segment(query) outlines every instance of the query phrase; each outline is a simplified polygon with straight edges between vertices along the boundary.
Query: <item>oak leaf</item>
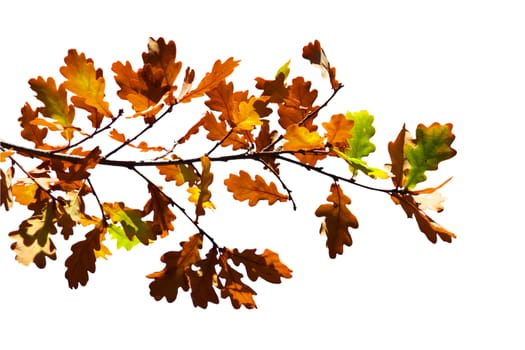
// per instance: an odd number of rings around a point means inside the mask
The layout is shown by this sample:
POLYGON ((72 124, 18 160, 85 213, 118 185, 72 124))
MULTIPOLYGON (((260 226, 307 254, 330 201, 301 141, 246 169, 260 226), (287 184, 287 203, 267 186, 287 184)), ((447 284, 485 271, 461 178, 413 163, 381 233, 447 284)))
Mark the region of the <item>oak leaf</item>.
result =
POLYGON ((409 218, 415 217, 420 231, 424 233, 429 241, 433 243, 437 243, 437 237, 446 242, 451 243, 452 239, 457 237, 456 235, 443 227, 430 218, 418 205, 414 197, 410 194, 403 194, 395 192, 390 196, 395 203, 401 205, 407 216, 409 218))
POLYGON ((65 261, 66 271, 65 276, 68 282, 70 288, 75 289, 80 285, 85 286, 89 279, 88 272, 94 273, 96 269, 95 263, 97 258, 97 251, 101 251, 102 247, 101 240, 103 240, 106 232, 106 225, 102 224, 97 225, 89 232, 85 236, 85 240, 77 242, 71 247, 72 253, 65 261))
POLYGON ((351 203, 350 198, 345 195, 338 184, 333 183, 330 188, 331 193, 326 199, 332 203, 320 205, 315 212, 315 215, 319 217, 325 217, 320 230, 321 234, 326 235, 327 239, 326 245, 328 248, 330 258, 335 258, 337 254, 342 254, 345 245, 352 246, 352 239, 349 233, 349 228, 358 228, 358 222, 356 218, 346 206, 351 203))
POLYGON ((428 170, 437 170, 440 162, 451 158, 455 156, 457 151, 450 147, 456 136, 452 133, 452 123, 442 125, 438 123, 434 123, 427 127, 422 124, 418 125, 416 131, 416 138, 413 143, 405 144, 404 150, 406 158, 410 164, 410 168, 406 177, 406 182, 405 186, 409 189, 415 187, 418 183, 426 180, 425 172, 428 170))
POLYGON ((292 278, 292 270, 282 263, 278 256, 279 255, 266 248, 262 254, 255 254, 256 249, 247 249, 241 252, 234 248, 230 255, 231 260, 238 266, 242 264, 245 266, 248 276, 252 281, 256 281, 259 277, 271 283, 281 283, 281 278, 292 278))
POLYGON ((187 275, 189 279, 191 288, 191 298, 194 306, 197 307, 206 308, 209 302, 218 304, 219 300, 214 288, 218 287, 217 274, 215 268, 219 263, 217 256, 217 250, 214 246, 207 254, 205 258, 198 261, 193 265, 198 269, 187 269, 187 275))
POLYGON ((107 228, 108 233, 110 234, 111 238, 115 240, 117 249, 124 248, 129 252, 132 248, 141 243, 139 239, 135 236, 132 237, 132 239, 129 238, 124 230, 121 226, 114 224, 109 224, 107 228))
POLYGON ((296 151, 298 152, 293 154, 302 162, 309 165, 314 166, 317 161, 325 158, 327 153, 306 152, 309 151, 324 151, 325 147, 324 139, 319 134, 317 131, 309 131, 306 127, 295 124, 291 124, 286 130, 284 137, 286 141, 283 145, 283 150, 288 151, 296 151))
POLYGON ((161 232, 161 237, 167 236, 169 231, 173 231, 174 227, 172 223, 176 218, 175 214, 168 208, 172 204, 172 200, 165 195, 159 188, 155 186, 148 182, 148 190, 151 196, 146 203, 144 207, 143 212, 144 216, 149 214, 149 213, 153 212, 153 225, 158 226, 161 232))
POLYGON ((187 273, 191 270, 191 266, 201 260, 199 251, 202 247, 202 234, 196 234, 190 237, 189 241, 181 242, 181 251, 172 251, 162 254, 161 261, 167 265, 160 271, 149 274, 146 277, 154 280, 150 284, 150 294, 157 300, 164 298, 169 302, 173 302, 177 297, 179 288, 187 292, 190 287, 190 280, 187 273))
POLYGON ((325 136, 328 144, 338 149, 344 149, 348 148, 348 139, 352 138, 352 130, 354 126, 354 120, 348 119, 345 115, 341 114, 337 114, 332 116, 329 122, 321 123, 327 132, 325 136))
POLYGON ((186 103, 190 101, 191 99, 202 96, 220 84, 224 79, 230 75, 237 66, 239 62, 230 57, 224 63, 218 59, 214 64, 211 72, 207 73, 204 77, 200 82, 197 87, 186 94, 180 101, 186 103))
POLYGON ((29 104, 25 102, 25 104, 21 109, 21 115, 18 120, 22 129, 21 132, 21 136, 25 139, 34 143, 37 148, 39 148, 44 145, 44 140, 48 132, 48 128, 39 128, 37 125, 33 124, 33 121, 38 118, 39 114, 38 110, 33 110, 29 104))
POLYGON ((239 309, 242 305, 248 309, 252 309, 257 307, 255 302, 253 296, 257 294, 252 288, 247 285, 241 280, 243 275, 228 264, 228 259, 231 259, 232 251, 228 249, 223 249, 221 256, 220 254, 219 263, 221 269, 218 276, 225 280, 225 284, 220 283, 219 287, 221 291, 221 298, 230 298, 233 308, 239 309))
POLYGON ((15 259, 20 263, 28 267, 32 262, 38 267, 42 269, 46 267, 46 257, 52 260, 56 260, 56 248, 51 239, 48 236, 42 246, 37 240, 28 245, 24 243, 24 239, 22 235, 16 232, 13 232, 8 235, 16 241, 12 243, 11 248, 16 254, 15 259))
POLYGON ((268 185, 264 179, 260 175, 256 175, 253 180, 248 173, 242 170, 241 170, 238 176, 233 174, 230 174, 229 178, 224 180, 227 190, 233 193, 233 197, 239 201, 249 200, 248 204, 251 206, 255 206, 260 200, 267 200, 269 205, 273 204, 277 201, 284 202, 288 200, 288 196, 278 192, 276 185, 272 182, 268 185))
POLYGON ((193 165, 179 164, 171 164, 169 165, 162 165, 156 166, 160 174, 164 176, 165 181, 175 181, 176 186, 180 186, 187 182, 191 187, 198 181, 199 177, 198 173, 193 165))
POLYGON ((311 82, 305 81, 303 77, 295 77, 292 81, 289 91, 288 97, 284 99, 284 103, 280 104, 278 109, 279 119, 279 123, 284 129, 293 124, 299 124, 308 128, 308 130, 313 131, 317 130, 317 126, 312 123, 317 114, 318 107, 312 106, 318 95, 317 90, 311 88, 311 82), (309 119, 305 121, 305 120, 308 115, 309 119))
MULTIPOLYGON (((112 115, 109 109, 109 104, 104 100, 105 96, 105 81, 102 74, 102 70, 94 68, 94 64, 92 59, 86 57, 84 53, 78 54, 76 50, 70 49, 64 60, 66 65, 60 68, 60 72, 67 80, 63 83, 64 87, 76 95, 71 98, 71 100, 75 106, 85 109, 89 111, 91 107, 95 108, 97 113, 106 117, 111 117, 112 115)), ((96 118, 92 120, 94 128, 98 128, 101 122, 101 118, 96 118)))
POLYGON ((336 71, 334 67, 331 67, 329 62, 324 51, 321 46, 319 41, 315 39, 314 43, 310 43, 303 48, 303 58, 308 59, 311 64, 318 66, 321 70, 324 77, 329 76, 332 89, 337 89, 340 85, 336 78, 336 71))
POLYGON ((14 167, 9 167, 5 172, 0 167, 0 205, 3 205, 6 211, 8 211, 12 207, 13 203, 12 179, 14 172, 14 167))
MULTIPOLYGON (((55 80, 51 77, 46 80, 39 76, 38 78, 29 80, 30 88, 37 93, 36 96, 45 106, 38 109, 38 110, 43 116, 53 120, 53 123, 62 131, 61 135, 68 141, 72 139, 74 130, 73 126, 73 122, 75 115, 75 111, 74 107, 68 105, 67 97, 67 93, 64 85, 61 85, 57 88, 55 80)), ((35 118, 33 122, 38 121, 35 118)))
POLYGON ((142 244, 146 245, 155 240, 157 235, 162 233, 155 230, 151 222, 142 220, 144 213, 140 210, 129 208, 125 206, 123 202, 117 202, 115 203, 103 203, 102 207, 114 224, 119 224, 125 232, 127 237, 132 241, 136 236, 142 244))

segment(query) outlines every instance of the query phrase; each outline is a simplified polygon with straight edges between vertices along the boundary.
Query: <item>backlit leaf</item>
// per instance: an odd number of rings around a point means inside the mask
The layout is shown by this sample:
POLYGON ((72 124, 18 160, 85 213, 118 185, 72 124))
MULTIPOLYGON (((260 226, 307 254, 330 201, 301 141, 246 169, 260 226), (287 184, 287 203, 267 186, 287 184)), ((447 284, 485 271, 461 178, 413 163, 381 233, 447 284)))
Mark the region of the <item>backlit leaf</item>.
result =
POLYGON ((315 39, 314 43, 310 43, 303 48, 303 58, 308 59, 311 64, 318 66, 321 70, 324 77, 329 76, 331 85, 333 90, 339 88, 339 83, 336 78, 336 71, 334 67, 331 67, 323 49, 322 48, 319 41, 315 39))
POLYGON ((217 286, 217 275, 215 267, 219 264, 217 257, 217 248, 212 248, 207 254, 205 259, 200 260, 193 265, 198 269, 196 270, 192 269, 188 269, 186 273, 189 279, 191 288, 191 298, 194 306, 197 307, 206 308, 209 302, 217 304, 219 301, 218 297, 215 291, 215 287, 217 286))
POLYGON ((72 139, 74 129, 72 128, 75 115, 75 109, 67 103, 67 94, 64 85, 61 85, 57 88, 55 80, 51 77, 46 80, 39 76, 38 78, 29 80, 30 87, 37 93, 36 96, 45 106, 38 110, 42 115, 53 120, 63 130, 62 135, 68 141, 72 139))
POLYGON ((253 296, 257 294, 252 288, 247 285, 241 280, 243 275, 228 264, 228 259, 230 259, 233 252, 228 249, 224 249, 220 255, 219 262, 221 269, 218 276, 224 280, 225 280, 225 284, 220 286, 222 298, 230 298, 233 308, 239 309, 242 305, 248 309, 252 309, 257 307, 255 302, 253 296))
POLYGON ((125 248, 129 252, 132 248, 141 243, 137 237, 135 236, 131 239, 127 236, 124 230, 121 226, 113 224, 109 224, 107 228, 108 232, 112 239, 116 240, 116 246, 118 249, 125 248))
POLYGON ((219 60, 215 62, 211 72, 207 73, 196 88, 192 90, 183 97, 180 101, 185 103, 190 101, 191 99, 202 96, 217 86, 227 77, 231 74, 239 62, 230 57, 224 63, 219 60))
POLYGON ((409 218, 415 217, 420 231, 424 233, 428 239, 433 243, 437 243, 437 237, 446 242, 450 243, 456 236, 455 234, 449 231, 437 223, 421 210, 418 205, 413 196, 410 194, 393 193, 391 197, 393 201, 401 206, 409 218))
POLYGON ((343 192, 338 184, 334 183, 331 186, 331 194, 326 198, 330 203, 320 205, 315 212, 315 215, 319 217, 325 217, 320 230, 321 234, 326 235, 327 239, 326 245, 328 248, 330 257, 335 258, 337 254, 342 254, 344 246, 352 246, 352 239, 349 233, 349 228, 358 228, 358 223, 357 219, 346 206, 352 202, 343 192))
MULTIPOLYGON (((105 82, 100 69, 95 69, 93 60, 86 57, 84 53, 78 54, 76 50, 70 49, 64 60, 66 65, 60 68, 60 72, 67 80, 63 83, 64 87, 77 96, 72 96, 72 103, 79 107, 86 109, 84 105, 94 107, 100 115, 108 117, 112 115, 109 109, 109 104, 104 100, 105 96, 105 82)), ((97 129, 100 125, 100 120, 96 120, 93 125, 97 129)))
POLYGON ((452 133, 452 123, 442 125, 438 123, 434 123, 428 127, 420 123, 416 130, 416 138, 413 144, 406 144, 404 151, 407 159, 410 165, 410 168, 406 177, 406 187, 410 189, 414 188, 418 183, 426 180, 425 172, 428 170, 437 170, 439 162, 452 158, 458 152, 450 147, 456 136, 452 133))
POLYGON ((25 139, 34 143, 36 147, 40 147, 44 145, 43 141, 47 135, 48 131, 46 128, 40 128, 36 125, 32 123, 39 116, 38 110, 34 111, 28 103, 25 103, 21 110, 22 116, 18 118, 18 120, 22 129, 21 132, 21 136, 25 139))
POLYGON ((93 228, 90 232, 85 235, 85 240, 76 243, 71 247, 72 253, 66 260, 65 264, 67 268, 65 275, 70 288, 75 289, 80 285, 85 286, 89 279, 88 272, 94 273, 96 269, 95 263, 97 258, 97 254, 96 252, 101 250, 101 241, 106 233, 106 229, 105 225, 99 224, 93 228))
POLYGON ((3 205, 6 211, 7 211, 11 208, 13 204, 12 181, 12 177, 14 173, 14 167, 9 167, 5 172, 0 167, 0 205, 3 205))
POLYGON ((259 277, 271 283, 281 283, 281 278, 292 278, 292 271, 285 265, 281 262, 277 254, 266 248, 262 254, 255 254, 256 249, 247 249, 241 252, 236 249, 234 249, 231 254, 231 259, 238 267, 241 263, 245 266, 248 276, 252 281, 256 281, 259 277))
POLYGON ((154 231, 150 222, 144 221, 142 220, 144 213, 140 210, 128 208, 121 202, 114 203, 103 203, 103 208, 106 214, 107 214, 114 224, 120 224, 129 239, 133 240, 136 236, 142 244, 147 245, 152 241, 156 239, 156 236, 161 232, 154 231))
POLYGON ((151 196, 146 203, 143 210, 144 216, 149 214, 149 213, 153 212, 153 219, 154 225, 159 227, 161 231, 161 237, 167 236, 169 231, 173 231, 174 227, 172 223, 176 218, 175 214, 168 207, 173 203, 164 193, 160 191, 158 187, 154 186, 150 183, 148 183, 148 190, 151 196))
POLYGON ((181 242, 181 251, 171 251, 162 255, 161 260, 166 266, 160 271, 149 274, 146 277, 154 280, 150 284, 150 294, 157 300, 164 298, 169 302, 173 302, 177 297, 179 288, 185 291, 189 290, 190 286, 188 274, 192 266, 201 260, 199 251, 202 247, 202 234, 194 234, 187 242, 181 242))
POLYGON ((233 174, 230 174, 229 178, 224 180, 224 182, 227 187, 228 191, 232 192, 235 199, 240 201, 249 200, 248 204, 251 206, 255 206, 260 200, 267 200, 269 205, 271 205, 278 201, 284 202, 288 200, 288 196, 278 192, 276 185, 272 182, 268 185, 264 179, 257 174, 253 180, 248 173, 242 170, 241 170, 238 176, 233 174))

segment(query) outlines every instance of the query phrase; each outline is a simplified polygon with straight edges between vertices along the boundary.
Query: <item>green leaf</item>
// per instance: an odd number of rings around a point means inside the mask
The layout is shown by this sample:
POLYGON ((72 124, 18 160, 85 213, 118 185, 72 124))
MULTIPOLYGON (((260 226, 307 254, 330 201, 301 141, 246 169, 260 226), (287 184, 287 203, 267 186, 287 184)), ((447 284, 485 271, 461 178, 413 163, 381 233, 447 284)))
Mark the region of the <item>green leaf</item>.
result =
POLYGON ((129 240, 136 238, 145 245, 149 244, 150 240, 155 240, 156 236, 153 231, 152 227, 149 223, 142 220, 143 214, 142 210, 133 209, 125 207, 123 202, 113 203, 104 203, 103 206, 104 210, 115 224, 119 222, 129 240))
POLYGON ((354 158, 350 157, 344 153, 341 152, 334 148, 332 150, 339 156, 347 161, 354 173, 354 175, 357 170, 361 171, 372 178, 388 179, 389 177, 388 173, 384 170, 368 166, 367 162, 363 160, 358 158, 354 158))
POLYGON ((457 151, 450 147, 456 136, 451 131, 453 126, 450 123, 442 125, 438 123, 434 123, 428 127, 420 123, 416 130, 416 138, 414 142, 405 144, 404 153, 410 165, 410 168, 406 177, 406 182, 405 186, 409 189, 414 188, 417 184, 426 180, 425 172, 428 170, 437 170, 440 162, 451 158, 456 155, 457 151))
POLYGON ((335 149, 332 150, 342 158, 346 160, 350 166, 354 177, 356 176, 358 171, 360 171, 373 178, 380 178, 385 179, 389 177, 387 172, 381 169, 368 166, 367 162, 362 159, 376 150, 376 146, 369 140, 375 135, 375 129, 373 125, 374 117, 364 110, 362 111, 353 113, 348 111, 346 114, 346 118, 353 121, 354 123, 352 130, 352 137, 347 139, 349 147, 345 149, 343 153, 335 149))
POLYGON ((369 140, 375 135, 375 129, 373 126, 374 117, 366 111, 354 112, 356 113, 348 112, 346 114, 346 118, 354 121, 354 125, 352 129, 352 137, 348 139, 349 148, 345 152, 349 157, 360 159, 368 155, 376 150, 376 146, 369 140))
POLYGON ((108 231, 112 238, 112 239, 116 240, 117 248, 125 248, 128 252, 134 247, 140 243, 139 239, 135 236, 131 240, 127 235, 122 227, 111 223, 108 227, 108 231))
POLYGON ((288 60, 284 65, 279 68, 275 76, 276 80, 281 73, 284 75, 284 79, 282 80, 286 80, 290 72, 289 63, 290 65, 291 60, 288 60))

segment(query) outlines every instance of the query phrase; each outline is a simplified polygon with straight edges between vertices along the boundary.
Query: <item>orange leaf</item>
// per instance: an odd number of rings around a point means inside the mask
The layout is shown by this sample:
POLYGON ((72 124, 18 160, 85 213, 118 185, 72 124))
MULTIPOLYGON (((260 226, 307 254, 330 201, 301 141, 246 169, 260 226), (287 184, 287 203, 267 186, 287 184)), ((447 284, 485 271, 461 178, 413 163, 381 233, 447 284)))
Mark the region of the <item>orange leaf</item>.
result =
POLYGON ((165 177, 165 181, 175 181, 176 185, 180 186, 187 182, 191 187, 198 181, 199 177, 195 168, 193 165, 177 164, 172 165, 167 165, 157 166, 159 173, 165 177))
POLYGON ((149 274, 146 277, 154 280, 150 284, 150 293, 157 301, 164 297, 169 302, 173 302, 176 298, 178 294, 178 289, 181 288, 185 291, 188 291, 190 287, 189 279, 187 274, 191 270, 191 266, 201 260, 199 251, 202 247, 202 234, 194 234, 188 241, 180 243, 182 249, 179 251, 171 251, 162 255, 161 259, 166 265, 163 270, 149 274))
POLYGON ((286 141, 283 146, 283 150, 292 151, 310 150, 319 149, 324 149, 325 146, 323 138, 315 131, 309 131, 306 127, 300 126, 296 124, 291 124, 286 130, 284 137, 286 141))
POLYGON ((234 61, 231 57, 223 63, 219 60, 216 61, 213 67, 211 72, 206 74, 197 87, 185 95, 180 101, 185 103, 190 101, 191 99, 202 96, 220 84, 225 78, 231 74, 240 61, 234 61))
POLYGON ((258 89, 263 90, 262 95, 265 96, 269 96, 269 102, 274 103, 280 103, 284 101, 288 96, 289 91, 284 82, 285 80, 285 74, 281 72, 277 76, 274 80, 266 80, 262 78, 256 78, 257 83, 255 87, 258 89))
POLYGON ((198 194, 198 198, 196 204, 196 215, 197 217, 201 216, 205 214, 204 208, 215 208, 211 202, 211 193, 208 188, 213 181, 213 175, 210 170, 211 164, 210 159, 206 156, 202 156, 201 159, 202 170, 200 183, 198 187, 199 191, 198 194))
POLYGON ((272 181, 269 186, 262 177, 258 175, 255 176, 255 180, 253 180, 247 172, 241 170, 239 176, 231 174, 229 178, 224 180, 224 183, 227 187, 228 191, 232 192, 235 199, 239 201, 249 200, 249 205, 254 206, 261 200, 267 200, 269 205, 271 205, 278 201, 284 202, 288 200, 288 196, 278 192, 276 186, 272 181))
POLYGON ((334 183, 331 186, 331 194, 326 198, 331 204, 323 204, 319 206, 315 213, 316 216, 320 217, 324 216, 325 218, 320 230, 321 234, 326 235, 327 239, 326 245, 328 248, 330 257, 335 258, 337 254, 342 254, 344 246, 352 246, 352 239, 349 233, 349 227, 358 228, 358 223, 357 219, 346 206, 351 203, 350 198, 345 195, 338 184, 334 183))
POLYGON ((35 143, 35 146, 38 147, 44 145, 43 139, 47 136, 48 131, 47 128, 40 128, 32 123, 32 121, 38 118, 38 111, 33 111, 30 105, 27 102, 21 109, 22 116, 18 118, 22 129, 21 132, 21 136, 25 139, 35 143))
POLYGON ((222 141, 221 146, 226 147, 232 145, 233 150, 244 149, 250 149, 250 144, 242 134, 242 136, 236 133, 230 132, 229 136, 226 127, 226 123, 222 120, 219 122, 212 112, 207 111, 203 119, 203 124, 204 128, 208 131, 207 138, 213 141, 222 141))
POLYGON ((249 279, 255 282, 259 277, 271 283, 281 283, 281 278, 292 278, 291 270, 281 262, 278 255, 267 248, 261 255, 255 253, 256 249, 247 249, 242 252, 240 252, 235 248, 231 254, 232 261, 238 266, 242 263, 245 266, 249 279))
MULTIPOLYGON (((89 110, 86 105, 95 108, 102 116, 111 117, 111 113, 109 109, 109 104, 104 100, 105 94, 105 81, 102 75, 102 70, 94 68, 93 60, 85 57, 84 53, 78 54, 76 50, 70 49, 64 60, 67 65, 60 68, 60 72, 67 79, 64 83, 65 88, 78 96, 78 98, 72 98, 72 102, 77 106, 89 110)), ((100 123, 97 119, 93 125, 96 128, 100 126, 100 123)))
POLYGON ((253 298, 253 296, 257 294, 253 289, 241 281, 242 274, 234 269, 228 264, 227 260, 231 257, 232 251, 228 249, 223 249, 222 253, 219 259, 219 262, 221 269, 218 276, 225 280, 225 285, 220 285, 221 293, 222 298, 229 298, 234 308, 239 309, 242 305, 248 309, 256 308, 256 304, 253 298))
POLYGON ((97 251, 101 251, 101 240, 103 240, 106 230, 106 225, 100 224, 94 227, 90 232, 85 235, 86 239, 76 243, 71 247, 72 253, 66 260, 65 264, 67 268, 65 275, 70 288, 75 289, 80 285, 85 286, 89 279, 88 272, 94 273, 96 269, 95 262, 97 258, 97 251))
POLYGON ((284 99, 284 104, 280 104, 278 111, 279 117, 279 124, 285 129, 292 124, 296 124, 302 122, 306 116, 312 114, 312 116, 303 126, 307 127, 309 131, 314 131, 318 128, 311 123, 316 115, 313 114, 317 108, 313 106, 318 94, 316 89, 311 90, 311 82, 306 82, 303 77, 298 77, 293 79, 292 84, 289 88, 289 96, 284 99))
POLYGON ((284 137, 286 141, 283 145, 283 150, 290 151, 299 151, 293 154, 302 162, 314 166, 317 161, 326 158, 326 153, 316 154, 313 152, 306 152, 311 150, 323 151, 325 147, 323 138, 315 131, 309 131, 306 127, 295 124, 291 124, 286 130, 284 137))
POLYGON ((161 237, 167 236, 169 231, 173 231, 174 227, 172 223, 176 218, 175 214, 168 208, 173 202, 168 198, 155 186, 148 182, 148 190, 151 196, 146 203, 143 211, 145 216, 152 212, 153 212, 153 225, 158 226, 161 231, 161 237))
POLYGON ((345 114, 336 114, 331 117, 330 122, 321 123, 327 132, 326 135, 327 143, 341 150, 348 148, 348 143, 347 139, 352 137, 352 129, 354 125, 354 121, 350 119, 346 118, 345 114))

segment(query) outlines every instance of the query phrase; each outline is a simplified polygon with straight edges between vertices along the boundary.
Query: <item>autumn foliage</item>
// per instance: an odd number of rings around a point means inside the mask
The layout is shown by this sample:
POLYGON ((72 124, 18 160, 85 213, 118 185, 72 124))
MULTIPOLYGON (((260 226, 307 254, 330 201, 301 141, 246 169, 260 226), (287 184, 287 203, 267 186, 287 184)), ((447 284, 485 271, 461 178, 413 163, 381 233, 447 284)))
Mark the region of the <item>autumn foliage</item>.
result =
POLYGON ((212 185, 222 182, 234 199, 253 207, 262 203, 290 202, 296 206, 291 190, 282 178, 280 164, 289 163, 301 170, 316 172, 331 179, 326 198, 313 214, 320 219, 320 233, 326 236, 328 255, 333 259, 352 244, 351 232, 359 227, 358 218, 350 211, 351 199, 344 191, 351 186, 384 193, 412 219, 431 242, 451 242, 455 235, 429 217, 427 210, 441 211, 443 199, 437 191, 451 179, 437 186, 421 186, 427 179, 427 172, 437 170, 439 163, 454 156, 452 124, 417 125, 414 136, 403 125, 396 138, 388 144, 389 159, 384 166, 370 166, 365 158, 377 149, 371 140, 375 133, 374 117, 366 111, 348 112, 323 117, 323 110, 342 87, 318 40, 305 46, 302 56, 321 69, 331 93, 328 100, 317 102, 318 92, 303 76, 290 77, 289 61, 272 77, 255 79, 254 91, 238 91, 228 79, 240 62, 231 58, 219 60, 199 80, 195 71, 178 61, 175 42, 158 39, 149 39, 148 50, 142 54, 143 65, 137 69, 128 62, 115 62, 111 68, 118 87, 117 96, 131 105, 130 113, 113 110, 106 99, 106 81, 102 70, 89 58, 73 49, 69 51, 60 70, 61 79, 37 77, 28 81, 38 104, 25 103, 20 114, 21 137, 29 143, 24 146, 0 140, 0 203, 7 212, 16 204, 26 207, 30 215, 9 233, 16 260, 25 265, 33 263, 40 268, 58 257, 54 240, 61 236, 66 240, 79 231, 86 235, 71 246, 71 253, 65 261, 65 276, 71 289, 86 285, 98 259, 112 255, 105 242, 114 239, 118 248, 130 249, 139 244, 148 245, 173 233, 175 220, 189 220, 196 232, 181 237, 180 247, 161 255, 162 269, 148 274, 152 298, 174 302, 180 291, 189 292, 194 305, 203 308, 224 298, 236 308, 255 308, 254 291, 247 281, 265 280, 274 284, 293 275, 274 251, 224 247, 202 228, 199 221, 219 204, 213 200, 212 185), (147 198, 143 205, 131 207, 114 193, 99 193, 91 175, 97 169, 119 167, 142 181, 147 198), (143 136, 153 133, 160 120, 177 111, 177 106, 198 100, 207 107, 172 144, 153 144, 143 136), (223 179, 214 178, 214 164, 233 160, 260 163, 262 172, 242 170, 223 179), (207 151, 192 157, 182 156, 177 151, 184 143, 203 142, 197 135, 204 135, 209 143, 207 151), (334 159, 347 165, 348 170, 338 175, 322 164, 326 159, 334 159), (377 188, 358 181, 358 176, 384 183, 377 188), (127 125, 138 121, 141 126, 131 131, 127 125), (177 189, 184 189, 186 196, 175 195, 177 189), (227 152, 217 156, 219 147, 227 152))

